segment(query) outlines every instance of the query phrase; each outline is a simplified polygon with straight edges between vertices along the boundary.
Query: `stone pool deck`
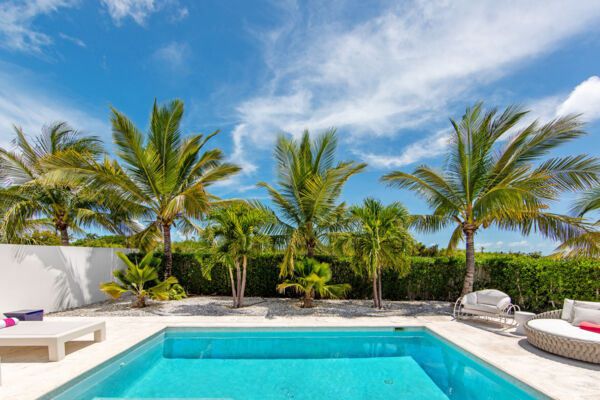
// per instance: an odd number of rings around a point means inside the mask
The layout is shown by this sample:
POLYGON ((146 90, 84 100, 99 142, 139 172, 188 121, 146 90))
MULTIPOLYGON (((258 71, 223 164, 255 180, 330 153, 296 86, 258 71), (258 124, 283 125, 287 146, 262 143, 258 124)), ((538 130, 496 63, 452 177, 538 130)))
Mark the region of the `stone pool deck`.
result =
MULTIPOLYGON (((530 346, 525 338, 512 333, 513 329, 502 329, 496 326, 483 323, 453 321, 447 314, 447 305, 430 307, 424 304, 416 305, 412 302, 396 302, 390 305, 390 310, 380 312, 371 310, 375 315, 362 316, 355 310, 354 315, 336 315, 337 304, 323 301, 321 312, 310 313, 306 310, 292 310, 281 315, 269 315, 250 307, 237 313, 227 309, 220 315, 187 315, 91 316, 78 310, 47 316, 49 320, 63 320, 82 319, 107 321, 107 341, 93 344, 92 335, 67 343, 67 357, 59 362, 48 362, 47 349, 38 347, 9 348, 0 346, 2 381, 0 388, 0 399, 35 399, 168 326, 219 327, 373 327, 424 326, 487 362, 553 398, 569 400, 585 400, 600 399, 600 366, 566 359, 543 352, 530 346), (86 316, 63 316, 75 313, 86 316)), ((369 307, 358 303, 354 308, 369 307)))

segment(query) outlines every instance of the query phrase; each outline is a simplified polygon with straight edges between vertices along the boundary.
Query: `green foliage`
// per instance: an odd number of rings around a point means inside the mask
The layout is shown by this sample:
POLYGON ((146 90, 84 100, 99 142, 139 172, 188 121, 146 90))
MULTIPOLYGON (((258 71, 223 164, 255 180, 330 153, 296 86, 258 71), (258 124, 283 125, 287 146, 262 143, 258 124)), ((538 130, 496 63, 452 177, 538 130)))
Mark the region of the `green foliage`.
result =
POLYGON ((424 165, 417 166, 412 173, 392 171, 381 178, 391 186, 412 191, 423 198, 432 210, 430 215, 414 216, 413 226, 423 232, 434 232, 449 227, 454 229, 448 245, 450 252, 464 239, 466 246, 467 269, 462 293, 470 292, 473 286, 474 262, 474 237, 477 230, 494 227, 527 235, 533 231, 551 239, 563 242, 583 235, 590 229, 580 218, 548 212, 549 204, 560 199, 561 193, 589 189, 600 184, 600 159, 587 155, 570 155, 545 159, 555 148, 586 134, 577 115, 564 116, 542 124, 537 121, 512 132, 528 113, 516 106, 509 106, 501 114, 495 109, 484 109, 482 102, 468 108, 460 120, 451 120, 453 129, 449 137, 449 149, 443 170, 424 165), (505 142, 506 135, 512 135, 505 142))
POLYGON ((133 262, 122 252, 115 253, 127 266, 127 270, 117 270, 113 272, 113 276, 120 282, 100 283, 100 289, 115 299, 119 298, 125 293, 129 292, 134 294, 137 298, 137 307, 145 307, 145 301, 146 297, 157 300, 161 300, 178 299, 186 297, 185 292, 178 284, 178 280, 172 276, 161 282, 158 278, 158 273, 156 268, 160 263, 160 259, 156 258, 152 252, 145 255, 138 264, 133 262), (154 286, 146 287, 150 283, 154 286))
POLYGON ((88 247, 111 248, 127 248, 128 246, 127 240, 128 241, 127 237, 120 235, 116 235, 102 236, 95 234, 87 234, 84 238, 76 240, 72 244, 73 246, 88 247))
POLYGON ((282 261, 280 274, 284 277, 293 272, 295 258, 297 254, 306 252, 308 257, 313 257, 315 248, 322 246, 324 240, 330 232, 339 232, 347 227, 347 210, 344 202, 338 203, 344 185, 351 176, 361 172, 366 168, 366 164, 360 164, 353 161, 336 161, 337 137, 334 130, 329 130, 311 140, 310 133, 305 131, 300 141, 294 140, 282 135, 278 137, 274 153, 277 164, 277 189, 266 182, 258 182, 259 186, 266 188, 277 211, 277 222, 273 223, 269 232, 281 243, 285 244, 285 256, 282 261))
POLYGON ((283 294, 288 287, 294 289, 297 293, 304 294, 304 308, 312 307, 312 298, 317 294, 324 298, 342 298, 350 289, 350 285, 346 284, 330 284, 332 277, 332 273, 328 263, 320 263, 314 259, 310 258, 306 258, 301 261, 296 261, 294 269, 294 274, 292 278, 286 280, 277 286, 278 290, 283 294))
MULTIPOLYGON (((600 302, 600 260, 555 260, 547 258, 537 258, 521 255, 496 253, 476 255, 475 282, 474 289, 496 288, 509 294, 514 301, 527 311, 540 312, 562 307, 564 297, 600 302)), ((404 277, 399 277, 397 272, 391 270, 383 271, 383 297, 390 300, 436 300, 453 302, 460 296, 465 273, 465 255, 453 255, 449 257, 410 257, 411 271, 404 277)), ((209 260, 208 255, 174 253, 173 272, 187 292, 202 295, 231 295, 230 286, 226 268, 214 268, 211 281, 202 275, 201 263, 209 260)), ((246 292, 248 296, 261 297, 277 297, 276 285, 280 282, 278 275, 283 254, 260 254, 248 258, 248 278, 246 292)), ((353 299, 368 299, 373 295, 370 283, 353 271, 351 258, 326 255, 315 255, 316 260, 329 263, 332 275, 331 284, 348 283, 352 287, 345 297, 353 299)), ((141 259, 142 254, 130 254, 131 260, 141 259)))

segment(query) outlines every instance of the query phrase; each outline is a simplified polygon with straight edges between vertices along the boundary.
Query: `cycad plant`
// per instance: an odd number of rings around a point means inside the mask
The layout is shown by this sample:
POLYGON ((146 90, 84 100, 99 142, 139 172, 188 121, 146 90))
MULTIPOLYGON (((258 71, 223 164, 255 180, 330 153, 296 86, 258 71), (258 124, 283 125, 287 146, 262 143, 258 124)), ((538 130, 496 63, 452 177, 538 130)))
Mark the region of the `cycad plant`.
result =
POLYGON ((413 239, 407 230, 410 218, 408 211, 401 203, 395 202, 386 206, 381 201, 371 198, 366 198, 361 206, 353 206, 350 210, 351 219, 355 224, 356 229, 335 235, 334 246, 337 253, 341 255, 349 255, 353 257, 356 271, 360 274, 366 273, 372 283, 374 307, 382 309, 382 270, 387 269, 393 269, 403 276, 408 273, 410 265, 408 256, 412 247, 413 239))
POLYGON ((313 306, 312 301, 316 294, 324 298, 327 297, 336 299, 344 297, 346 293, 350 290, 350 285, 346 284, 328 284, 332 277, 330 266, 326 263, 320 263, 314 259, 310 258, 306 258, 295 263, 294 273, 293 277, 278 285, 277 289, 283 294, 287 288, 292 288, 297 292, 304 295, 303 308, 310 308, 313 306))
POLYGON ((220 131, 215 132, 205 137, 201 133, 185 137, 179 128, 184 114, 184 104, 179 100, 174 100, 160 107, 155 101, 152 109, 148 131, 145 135, 126 115, 113 108, 111 118, 115 151, 121 162, 106 157, 101 163, 78 152, 70 152, 51 159, 49 163, 55 170, 48 178, 60 182, 85 182, 90 191, 108 190, 118 194, 118 201, 134 203, 138 208, 132 217, 145 221, 145 228, 136 235, 140 242, 151 242, 157 235, 162 234, 165 258, 164 278, 172 274, 171 228, 177 223, 182 230, 198 229, 194 220, 201 217, 218 199, 206 190, 210 185, 227 178, 241 170, 238 166, 224 162, 224 154, 220 149, 203 150, 206 143, 220 131))
POLYGON ((116 254, 127 266, 127 270, 115 270, 112 275, 120 282, 100 283, 100 289, 109 295, 114 299, 118 299, 125 293, 133 293, 136 297, 136 307, 146 307, 146 297, 156 300, 161 300, 178 299, 186 297, 185 293, 179 284, 176 278, 172 276, 161 282, 158 278, 158 273, 156 268, 160 263, 160 259, 154 256, 153 252, 147 253, 138 265, 133 263, 123 252, 116 252, 116 254))
POLYGON ((418 166, 412 173, 393 171, 383 176, 383 180, 392 186, 408 189, 423 197, 433 210, 432 214, 414 218, 414 226, 423 232, 433 232, 451 226, 455 227, 448 246, 450 251, 455 249, 461 240, 466 240, 466 272, 462 293, 472 292, 473 287, 475 260, 474 236, 479 230, 492 226, 528 235, 533 231, 557 241, 565 241, 588 230, 580 219, 548 212, 550 202, 558 200, 562 192, 586 189, 599 182, 600 163, 598 159, 587 155, 572 155, 542 159, 560 145, 584 135, 581 122, 576 116, 561 117, 544 124, 534 122, 522 128, 515 128, 527 113, 516 106, 509 106, 500 114, 494 109, 484 110, 483 103, 468 108, 460 121, 451 120, 452 130, 446 163, 442 171, 425 165, 418 166), (517 131, 511 134, 511 128, 517 131))
POLYGON ((121 233, 127 230, 127 213, 124 207, 110 207, 111 197, 115 194, 105 190, 93 191, 83 185, 75 184, 58 184, 45 182, 43 177, 49 170, 44 164, 44 160, 69 152, 75 154, 85 154, 93 158, 103 153, 101 142, 95 137, 82 135, 64 122, 42 127, 42 133, 32 140, 27 138, 21 128, 15 127, 15 152, 0 147, 0 179, 5 188, 0 189, 0 208, 3 212, 1 231, 5 240, 12 243, 20 242, 35 230, 54 230, 60 233, 62 245, 69 245, 71 232, 82 232, 83 228, 92 226, 101 227, 113 232, 121 233))
MULTIPOLYGON (((209 225, 205 230, 205 234, 215 239, 215 252, 219 262, 223 263, 227 267, 231 285, 234 309, 243 306, 246 282, 248 257, 259 252, 270 244, 270 237, 263 232, 263 228, 272 221, 272 216, 262 208, 243 202, 234 202, 230 205, 213 209, 208 216, 209 225), (233 268, 236 272, 234 280, 233 268)), ((205 268, 214 265, 211 263, 203 263, 205 268)))
POLYGON ((360 164, 353 161, 336 161, 335 157, 338 140, 334 130, 329 130, 311 140, 310 133, 306 130, 299 142, 282 135, 278 137, 275 149, 275 156, 277 163, 277 189, 264 182, 259 182, 259 186, 266 188, 277 211, 278 221, 271 226, 270 232, 278 239, 283 239, 286 245, 285 255, 281 267, 281 277, 292 273, 294 268, 294 259, 297 253, 304 250, 308 258, 313 257, 316 249, 328 233, 341 230, 347 227, 345 203, 337 203, 344 185, 350 177, 364 170, 367 164, 360 164))

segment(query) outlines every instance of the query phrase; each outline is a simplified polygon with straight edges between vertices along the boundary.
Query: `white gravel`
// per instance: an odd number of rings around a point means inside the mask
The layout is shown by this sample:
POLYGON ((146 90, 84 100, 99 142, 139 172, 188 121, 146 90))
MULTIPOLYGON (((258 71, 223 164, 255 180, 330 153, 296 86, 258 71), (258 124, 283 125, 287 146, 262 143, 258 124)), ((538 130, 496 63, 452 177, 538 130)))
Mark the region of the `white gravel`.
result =
POLYGON ((245 299, 245 306, 239 309, 232 309, 232 301, 230 297, 204 296, 195 296, 183 300, 162 302, 148 300, 148 307, 140 309, 132 307, 132 297, 107 301, 65 311, 52 313, 53 316, 79 316, 83 317, 112 316, 217 316, 237 315, 260 316, 269 318, 285 316, 289 317, 300 316, 332 316, 345 318, 366 317, 414 316, 450 315, 452 311, 451 303, 438 301, 384 301, 385 310, 379 310, 372 308, 372 300, 314 300, 315 307, 310 309, 301 309, 299 299, 279 298, 266 298, 250 297, 245 299))

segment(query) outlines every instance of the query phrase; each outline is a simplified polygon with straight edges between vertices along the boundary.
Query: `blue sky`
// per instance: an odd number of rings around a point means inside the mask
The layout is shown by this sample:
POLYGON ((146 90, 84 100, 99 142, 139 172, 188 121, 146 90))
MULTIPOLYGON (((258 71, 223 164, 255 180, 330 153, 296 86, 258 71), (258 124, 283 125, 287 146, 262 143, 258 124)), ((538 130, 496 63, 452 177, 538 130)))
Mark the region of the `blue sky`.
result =
MULTIPOLYGON (((377 180, 392 168, 409 171, 420 163, 441 165, 445 148, 449 117, 459 118, 466 106, 481 100, 498 107, 517 102, 532 110, 530 118, 550 119, 569 112, 582 112, 590 135, 563 147, 559 154, 598 153, 600 120, 600 1, 469 2, 465 1, 346 2, 340 1, 267 1, 99 0, 0 1, 0 146, 9 146, 13 122, 33 136, 44 123, 65 119, 79 129, 102 137, 110 146, 109 103, 130 116, 140 127, 146 125, 153 98, 163 101, 177 97, 186 102, 185 133, 223 131, 212 144, 223 148, 231 159, 244 167, 243 174, 213 189, 219 196, 265 198, 265 193, 253 186, 258 180, 273 181, 272 142, 278 132, 300 134, 305 127, 315 133, 336 126, 341 140, 340 157, 369 162, 369 170, 351 180, 344 191, 344 199, 353 204, 369 194, 387 202, 401 200, 414 214, 428 211, 425 205, 410 193, 387 188, 377 180)), ((536 235, 524 238, 517 234, 489 229, 478 232, 477 245, 489 250, 552 251, 554 244, 536 235)), ((416 235, 425 244, 447 245, 448 231, 430 235, 416 235)), ((557 212, 568 211, 570 195, 552 207, 557 212)))

